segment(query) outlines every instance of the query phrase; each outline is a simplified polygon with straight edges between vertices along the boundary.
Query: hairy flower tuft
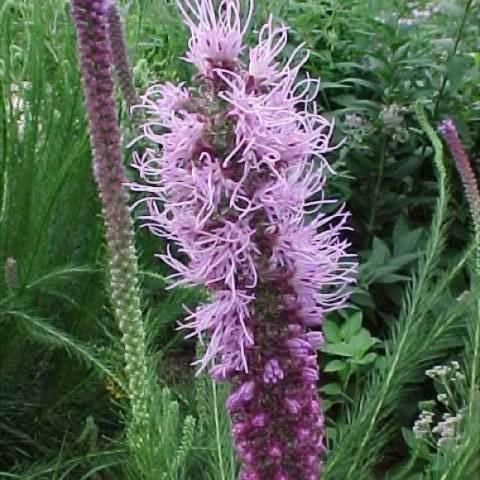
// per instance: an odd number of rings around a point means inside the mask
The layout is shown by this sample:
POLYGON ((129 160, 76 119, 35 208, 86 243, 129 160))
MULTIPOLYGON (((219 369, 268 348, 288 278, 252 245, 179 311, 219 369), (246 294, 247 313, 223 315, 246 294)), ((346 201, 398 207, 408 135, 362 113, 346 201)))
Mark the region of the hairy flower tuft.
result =
POLYGON ((250 7, 246 19, 242 23, 241 12, 241 0, 223 0, 219 3, 212 0, 178 0, 177 4, 182 14, 185 24, 189 27, 191 34, 186 60, 195 65, 201 75, 206 77, 211 76, 218 67, 232 69, 236 68, 240 54, 243 50, 243 37, 251 18, 253 11, 253 0, 250 1, 250 7))
POLYGON ((134 154, 133 166, 141 179, 129 186, 143 195, 135 205, 143 209, 139 219, 154 233, 168 240, 168 248, 158 256, 173 269, 170 288, 179 285, 203 285, 210 291, 210 302, 190 311, 181 327, 207 343, 204 356, 196 362, 201 370, 207 368, 214 379, 232 381, 232 390, 227 402, 237 454, 242 461, 241 480, 301 480, 317 478, 321 470, 320 455, 323 451, 324 422, 316 386, 319 376, 315 350, 324 342, 320 329, 325 313, 340 308, 348 297, 356 266, 343 235, 347 227, 348 214, 343 207, 326 214, 325 206, 334 202, 325 198, 326 171, 330 169, 325 157, 331 150, 332 123, 318 112, 314 100, 319 81, 296 79, 307 57, 298 47, 283 65, 280 59, 287 40, 287 27, 274 27, 272 19, 261 29, 257 46, 247 51, 242 39, 251 16, 251 2, 243 23, 239 0, 178 0, 179 7, 192 34, 186 58, 199 70, 200 87, 167 84, 150 87, 137 107, 147 115, 139 137, 149 145, 141 154, 134 154))

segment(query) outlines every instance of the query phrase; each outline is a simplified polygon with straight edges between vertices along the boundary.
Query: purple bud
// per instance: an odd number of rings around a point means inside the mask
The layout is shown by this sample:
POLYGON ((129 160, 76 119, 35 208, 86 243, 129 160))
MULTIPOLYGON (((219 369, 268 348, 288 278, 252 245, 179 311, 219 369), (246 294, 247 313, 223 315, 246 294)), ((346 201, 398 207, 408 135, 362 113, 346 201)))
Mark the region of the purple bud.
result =
POLYGON ((282 456, 282 452, 279 446, 275 444, 271 445, 267 448, 268 453, 273 460, 277 460, 282 456))
POLYGON ((286 397, 285 402, 288 412, 295 415, 300 412, 301 406, 299 402, 297 400, 287 398, 286 397))
POLYGON ((310 382, 314 382, 318 381, 319 376, 318 371, 317 369, 307 367, 303 369, 302 373, 302 377, 305 381, 310 382))
POLYGON ((318 460, 318 458, 314 455, 305 455, 303 458, 304 463, 310 467, 316 464, 318 460))
POLYGON ((241 436, 249 430, 249 425, 245 422, 236 422, 232 427, 232 433, 235 437, 239 437, 241 436))
POLYGON ((240 475, 240 479, 238 480, 262 480, 260 476, 255 472, 251 471, 245 471, 244 469, 240 475))
POLYGON ((312 400, 310 403, 310 410, 313 414, 317 414, 320 413, 321 410, 319 402, 315 400, 312 400))
POLYGON ((252 399, 254 394, 255 388, 255 381, 249 381, 242 384, 235 392, 231 394, 227 400, 226 405, 229 411, 233 410, 252 399))
POLYGON ((275 359, 271 359, 266 363, 264 371, 263 377, 264 383, 276 383, 284 378, 284 373, 280 366, 278 361, 275 359))
POLYGON ((324 337, 322 333, 323 332, 309 332, 305 334, 307 341, 311 344, 312 348, 316 350, 318 348, 324 344, 324 337))
POLYGON ((310 438, 310 430, 307 430, 309 429, 303 427, 299 427, 297 430, 297 438, 302 442, 310 438))
POLYGON ((267 415, 264 413, 257 413, 252 419, 251 423, 253 427, 260 428, 265 427, 265 426, 267 422, 267 415))
POLYGON ((310 343, 298 337, 287 340, 286 344, 291 354, 297 357, 307 357, 312 351, 312 347, 310 343))

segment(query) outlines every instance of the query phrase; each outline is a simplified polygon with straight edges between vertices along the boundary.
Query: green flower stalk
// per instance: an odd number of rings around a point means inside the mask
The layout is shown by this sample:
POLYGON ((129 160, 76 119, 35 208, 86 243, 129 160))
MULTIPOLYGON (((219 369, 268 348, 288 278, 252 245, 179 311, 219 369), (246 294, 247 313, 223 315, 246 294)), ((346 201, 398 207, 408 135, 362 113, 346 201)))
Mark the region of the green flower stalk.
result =
POLYGON ((124 39, 123 27, 119 10, 115 1, 111 0, 108 6, 108 27, 111 51, 112 51, 112 59, 116 74, 120 87, 121 92, 130 113, 131 107, 139 103, 139 99, 135 88, 134 81, 128 58, 127 50, 124 39))
POLYGON ((108 36, 108 8, 109 4, 107 0, 72 0, 72 15, 74 19, 88 115, 90 139, 93 152, 93 169, 101 200, 107 246, 110 257, 109 266, 111 297, 112 306, 122 334, 122 340, 124 345, 128 393, 131 404, 134 425, 143 425, 147 415, 147 374, 145 354, 145 336, 141 313, 140 298, 137 276, 137 261, 134 243, 133 227, 128 206, 128 196, 124 186, 126 180, 121 149, 121 138, 117 122, 114 98, 114 85, 111 72, 112 54, 108 36))

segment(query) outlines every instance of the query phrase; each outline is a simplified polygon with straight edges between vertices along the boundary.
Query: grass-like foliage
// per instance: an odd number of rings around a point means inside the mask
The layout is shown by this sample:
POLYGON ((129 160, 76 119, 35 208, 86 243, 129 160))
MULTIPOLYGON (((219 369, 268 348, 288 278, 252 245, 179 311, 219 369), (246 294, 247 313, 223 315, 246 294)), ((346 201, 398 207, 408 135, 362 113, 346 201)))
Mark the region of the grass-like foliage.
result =
POLYGON ((380 453, 395 432, 395 412, 404 394, 429 362, 437 358, 442 352, 449 337, 456 337, 458 326, 458 312, 451 310, 440 316, 432 311, 436 301, 443 295, 448 285, 448 279, 452 279, 467 259, 461 259, 450 272, 445 272, 443 279, 436 279, 437 268, 446 235, 448 199, 448 189, 441 142, 426 121, 423 111, 418 109, 419 120, 434 146, 439 188, 439 195, 436 206, 430 234, 425 250, 420 259, 418 268, 407 290, 400 316, 392 327, 390 335, 386 342, 385 364, 366 380, 367 385, 359 398, 354 399, 354 407, 346 412, 346 418, 338 427, 338 439, 326 468, 326 478, 350 478, 354 475, 358 479, 369 478, 372 465, 378 462, 380 453), (341 461, 347 454, 350 458, 349 463, 341 461))

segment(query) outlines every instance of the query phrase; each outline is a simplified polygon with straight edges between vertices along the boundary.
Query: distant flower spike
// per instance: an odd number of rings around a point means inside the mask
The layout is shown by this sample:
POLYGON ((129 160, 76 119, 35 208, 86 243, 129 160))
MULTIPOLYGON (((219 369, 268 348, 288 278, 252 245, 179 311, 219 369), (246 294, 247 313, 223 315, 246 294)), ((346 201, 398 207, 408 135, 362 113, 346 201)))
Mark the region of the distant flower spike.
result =
POLYGON ((133 224, 129 212, 127 191, 124 186, 126 179, 121 148, 121 139, 116 117, 111 66, 112 53, 108 36, 108 22, 107 18, 109 1, 105 0, 72 0, 72 14, 76 27, 77 39, 89 125, 90 140, 93 152, 93 169, 96 182, 99 190, 105 227, 105 235, 110 258, 109 266, 111 297, 112 306, 120 329, 125 350, 126 371, 128 380, 128 393, 131 400, 133 423, 142 426, 147 419, 145 336, 142 320, 137 275, 138 275, 134 242, 133 224))
POLYGON ((477 257, 477 272, 480 277, 480 193, 476 177, 466 152, 459 137, 458 132, 454 123, 451 119, 447 119, 440 124, 439 130, 448 146, 461 176, 470 208, 475 232, 477 248, 478 252, 477 257))
POLYGON ((123 28, 119 10, 115 0, 109 0, 108 5, 108 25, 109 37, 112 54, 112 58, 118 80, 122 94, 129 110, 134 105, 138 104, 139 101, 135 87, 132 72, 130 66, 123 32, 123 28))
POLYGON ((324 155, 331 151, 332 123, 317 113, 313 99, 319 83, 315 80, 295 80, 306 59, 297 48, 284 66, 278 58, 286 44, 287 27, 274 27, 271 19, 260 31, 259 44, 248 52, 249 65, 243 67, 243 36, 252 10, 242 26, 239 0, 177 0, 192 35, 186 59, 198 68, 202 84, 199 90, 170 84, 150 87, 139 106, 146 114, 140 137, 151 145, 142 155, 135 154, 133 166, 138 172, 142 182, 130 184, 132 189, 145 194, 137 203, 145 208, 140 218, 151 231, 175 243, 176 251, 170 249, 158 256, 174 270, 171 287, 181 284, 204 284, 211 292, 211 302, 191 311, 182 327, 207 342, 205 356, 197 361, 200 370, 208 368, 214 380, 230 380, 234 386, 227 402, 236 450, 243 463, 240 480, 318 480, 325 427, 316 385, 319 375, 315 350, 324 342, 319 328, 325 313, 340 308, 348 297, 348 286, 354 281, 355 261, 347 252, 350 243, 341 238, 349 215, 343 208, 328 214, 322 211, 325 204, 333 202, 324 198, 325 168, 329 168, 324 155))

